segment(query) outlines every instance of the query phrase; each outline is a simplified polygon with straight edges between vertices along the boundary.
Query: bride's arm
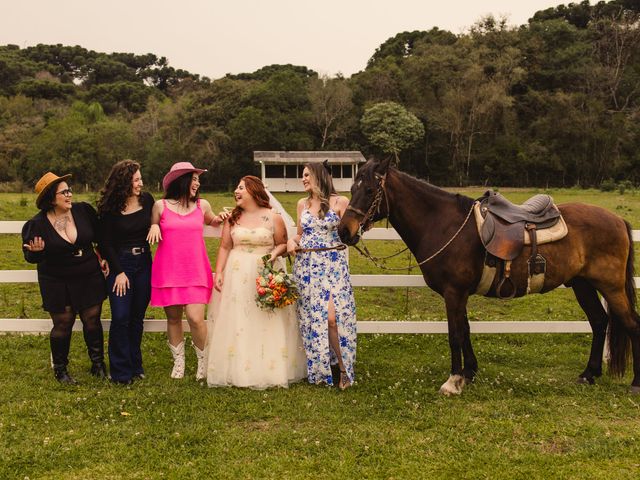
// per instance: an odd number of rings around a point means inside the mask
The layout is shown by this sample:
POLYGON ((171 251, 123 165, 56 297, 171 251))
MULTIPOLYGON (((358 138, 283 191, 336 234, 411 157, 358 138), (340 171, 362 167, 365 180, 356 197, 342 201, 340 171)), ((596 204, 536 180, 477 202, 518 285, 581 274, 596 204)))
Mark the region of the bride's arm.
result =
POLYGON ((229 253, 233 246, 232 238, 230 233, 231 227, 229 223, 225 222, 222 232, 221 241, 217 255, 215 271, 216 276, 215 279, 215 285, 216 290, 221 291, 224 281, 224 273, 229 253))
POLYGON ((287 249, 287 231, 283 218, 278 214, 272 214, 272 220, 274 224, 274 248, 271 253, 270 261, 272 262, 278 257, 286 253, 287 249))
POLYGON ((297 233, 292 238, 288 240, 287 245, 287 252, 291 255, 295 255, 295 250, 299 245, 302 235, 302 230, 300 218, 304 206, 305 198, 300 198, 297 204, 297 233))

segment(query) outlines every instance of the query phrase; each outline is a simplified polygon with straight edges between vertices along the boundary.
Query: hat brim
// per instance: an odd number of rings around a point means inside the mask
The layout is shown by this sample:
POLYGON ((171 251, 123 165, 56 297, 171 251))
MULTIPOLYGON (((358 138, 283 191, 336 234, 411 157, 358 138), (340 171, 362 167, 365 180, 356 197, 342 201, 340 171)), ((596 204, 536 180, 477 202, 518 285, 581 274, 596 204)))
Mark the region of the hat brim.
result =
POLYGON ((67 180, 72 177, 72 174, 66 174, 58 178, 46 185, 43 189, 38 195, 35 202, 37 207, 40 208, 40 203, 45 194, 53 187, 62 182, 67 180))
POLYGON ((164 192, 166 191, 169 185, 175 180, 185 174, 190 173, 196 173, 201 174, 207 172, 207 169, 189 168, 184 169, 179 169, 168 172, 163 179, 162 183, 164 192))

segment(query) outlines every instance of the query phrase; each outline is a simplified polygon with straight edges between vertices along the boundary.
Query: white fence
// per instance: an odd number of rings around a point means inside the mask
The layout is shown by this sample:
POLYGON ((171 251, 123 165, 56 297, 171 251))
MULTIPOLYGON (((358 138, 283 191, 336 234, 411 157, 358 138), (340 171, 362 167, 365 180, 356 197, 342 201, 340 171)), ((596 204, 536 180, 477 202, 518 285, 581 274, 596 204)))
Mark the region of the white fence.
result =
MULTIPOLYGON (((591 332, 588 321, 471 321, 471 333, 584 333, 591 332)), ((447 322, 415 321, 358 321, 358 333, 387 333, 410 334, 415 333, 428 334, 447 333, 447 322)), ((423 277, 419 275, 394 275, 382 274, 364 275, 352 274, 353 287, 426 287, 423 277)), ((51 327, 51 319, 0 319, 0 332, 48 332, 51 327)), ((36 270, 0 270, 0 283, 37 283, 36 270)), ((373 228, 363 236, 367 240, 402 240, 394 229, 373 228)), ((0 234, 20 233, 24 222, 20 221, 0 221, 0 234)), ((166 330, 166 320, 145 320, 145 332, 161 332, 166 330)), ((206 227, 205 237, 220 237, 220 228, 206 227)), ((640 241, 640 230, 633 230, 633 242, 640 241)), ((105 331, 109 328, 110 320, 103 320, 105 331)), ((636 289, 640 284, 640 277, 635 277, 636 289)), ((290 229, 289 235, 295 234, 295 229, 290 229)), ((80 329, 81 325, 77 322, 74 328, 80 329)), ((185 320, 184 326, 187 331, 188 326, 185 320)))

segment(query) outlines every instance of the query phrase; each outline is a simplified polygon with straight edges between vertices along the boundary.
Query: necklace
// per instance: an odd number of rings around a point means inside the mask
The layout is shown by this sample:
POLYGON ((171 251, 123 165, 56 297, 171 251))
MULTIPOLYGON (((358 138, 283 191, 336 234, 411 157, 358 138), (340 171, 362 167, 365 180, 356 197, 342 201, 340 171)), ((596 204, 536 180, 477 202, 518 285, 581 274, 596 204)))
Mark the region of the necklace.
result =
POLYGON ((168 203, 176 207, 176 211, 177 213, 184 212, 188 212, 189 210, 189 206, 187 203, 186 207, 183 202, 179 200, 167 200, 168 203))
POLYGON ((53 225, 55 230, 61 232, 66 230, 67 223, 68 223, 70 219, 68 215, 65 214, 65 215, 58 217, 54 210, 53 214, 54 216, 54 220, 53 225))

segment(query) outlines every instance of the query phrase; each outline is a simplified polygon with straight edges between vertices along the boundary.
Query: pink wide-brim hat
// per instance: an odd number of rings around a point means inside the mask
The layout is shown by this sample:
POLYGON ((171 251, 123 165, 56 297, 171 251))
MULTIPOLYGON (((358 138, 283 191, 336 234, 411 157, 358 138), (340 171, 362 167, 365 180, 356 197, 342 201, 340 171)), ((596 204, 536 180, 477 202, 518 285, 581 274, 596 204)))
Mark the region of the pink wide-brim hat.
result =
POLYGON ((170 183, 179 177, 183 175, 188 173, 195 172, 201 174, 208 171, 205 169, 200 169, 195 167, 189 162, 177 162, 172 166, 170 170, 165 176, 162 181, 163 189, 166 191, 170 183))

